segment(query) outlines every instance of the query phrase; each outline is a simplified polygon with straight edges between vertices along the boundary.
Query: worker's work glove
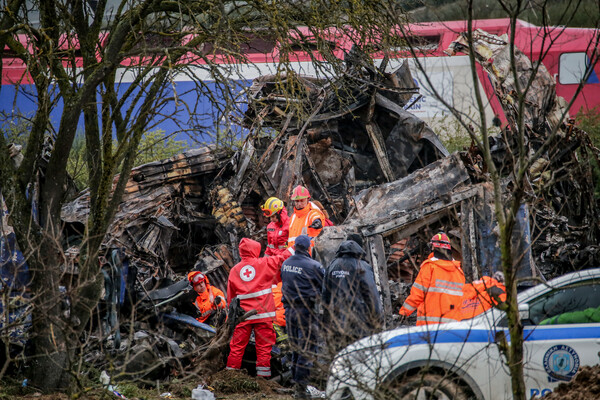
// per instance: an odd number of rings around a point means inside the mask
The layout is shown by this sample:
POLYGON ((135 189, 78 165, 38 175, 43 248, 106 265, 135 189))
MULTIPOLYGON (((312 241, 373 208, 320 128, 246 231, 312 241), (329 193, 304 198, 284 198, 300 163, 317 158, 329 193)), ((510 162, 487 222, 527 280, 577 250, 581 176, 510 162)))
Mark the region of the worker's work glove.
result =
POLYGON ((309 228, 316 229, 321 229, 323 227, 321 219, 315 219, 309 227, 309 228))
POLYGON ((488 293, 497 305, 501 303, 502 303, 502 301, 500 297, 502 294, 505 294, 505 291, 500 288, 496 286, 493 286, 487 289, 488 293))
POLYGON ((407 321, 408 317, 401 314, 400 317, 399 321, 399 325, 407 325, 407 321))

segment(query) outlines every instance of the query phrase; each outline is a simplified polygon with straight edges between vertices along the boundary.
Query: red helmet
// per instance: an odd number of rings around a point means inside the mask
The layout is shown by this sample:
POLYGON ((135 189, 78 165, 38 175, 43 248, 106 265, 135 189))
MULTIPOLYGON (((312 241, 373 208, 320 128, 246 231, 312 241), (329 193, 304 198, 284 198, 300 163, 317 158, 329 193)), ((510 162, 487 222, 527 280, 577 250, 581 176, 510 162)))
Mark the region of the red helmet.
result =
POLYGON ((293 189, 291 196, 291 200, 296 200, 307 199, 311 197, 309 192, 307 188, 303 186, 299 185, 293 189))
POLYGON ((441 233, 438 233, 432 237, 431 242, 433 248, 439 248, 451 250, 451 246, 450 241, 448 237, 445 233, 439 232, 441 233))
POLYGON ((206 276, 201 272, 199 271, 191 271, 193 272, 189 272, 187 277, 189 281, 192 285, 193 286, 203 281, 207 282, 206 276))

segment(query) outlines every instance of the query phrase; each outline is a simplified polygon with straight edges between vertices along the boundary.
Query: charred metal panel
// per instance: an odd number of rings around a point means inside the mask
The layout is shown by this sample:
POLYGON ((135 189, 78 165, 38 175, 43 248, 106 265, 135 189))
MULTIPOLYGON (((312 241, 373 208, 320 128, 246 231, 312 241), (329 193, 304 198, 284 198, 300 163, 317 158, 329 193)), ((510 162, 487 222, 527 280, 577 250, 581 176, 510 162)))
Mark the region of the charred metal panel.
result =
MULTIPOLYGON (((497 220, 494 213, 493 192, 492 186, 484 183, 478 185, 479 189, 477 196, 473 196, 462 203, 461 212, 461 229, 463 233, 462 252, 462 265, 468 282, 479 279, 483 276, 492 276, 494 272, 501 269, 501 252, 499 244, 499 230, 497 220)), ((512 248, 514 264, 516 268, 518 278, 526 278, 538 276, 532 257, 529 215, 526 205, 521 205, 512 236, 512 248)))
POLYGON ((438 202, 445 203, 461 201, 450 196, 454 189, 469 183, 469 176, 466 169, 457 155, 451 155, 413 173, 406 177, 393 182, 373 187, 358 194, 355 198, 356 207, 346 219, 345 224, 360 227, 365 235, 371 235, 389 232, 401 225, 423 217, 428 213, 423 211, 425 206, 438 202))
MULTIPOLYGON (((406 63, 392 73, 377 71, 366 55, 355 47, 347 56, 347 72, 328 80, 299 75, 257 77, 248 93, 248 110, 245 114, 244 125, 256 132, 258 126, 275 129, 277 133, 273 141, 266 146, 259 144, 258 139, 253 143, 260 161, 251 167, 246 165, 243 150, 232 169, 236 176, 230 187, 235 192, 239 186, 238 202, 242 202, 254 192, 265 198, 275 195, 285 201, 289 200, 289 194, 293 186, 300 184, 308 187, 313 197, 321 201, 336 223, 341 223, 352 207, 352 197, 357 190, 404 177, 410 172, 447 155, 447 151, 433 132, 423 123, 402 108, 417 90, 406 63), (247 167, 250 172, 240 179, 240 171, 247 167), (288 90, 290 85, 294 88, 293 94, 288 90)), ((254 140, 257 134, 252 133, 247 140, 254 140)))
POLYGON ((320 235, 315 239, 315 258, 326 268, 334 258, 338 247, 347 238, 348 234, 352 232, 348 226, 342 225, 337 226, 330 226, 324 227, 320 235))
POLYGON ((394 121, 391 126, 385 143, 387 154, 392 163, 392 168, 397 179, 436 160, 449 155, 447 150, 439 138, 427 124, 414 115, 380 94, 376 94, 376 104, 386 111, 379 114, 384 121, 379 120, 379 125, 388 129, 387 125, 394 121), (397 117, 391 120, 389 116, 397 117))
MULTIPOLYGON (((228 221, 223 212, 214 215, 207 186, 214 178, 225 158, 225 153, 209 148, 201 148, 188 151, 167 160, 149 163, 133 169, 120 205, 103 243, 103 249, 118 248, 122 249, 133 264, 139 268, 142 279, 152 276, 160 278, 173 276, 172 266, 179 267, 180 259, 176 256, 177 265, 171 265, 174 235, 183 233, 184 227, 187 235, 214 235, 219 220, 228 221)), ((74 227, 73 231, 82 230, 89 213, 89 192, 85 191, 73 201, 64 205, 61 214, 63 221, 74 227)), ((191 259, 184 268, 191 269, 195 260, 191 259)), ((243 216, 238 216, 236 222, 243 225, 243 216)))
MULTIPOLYGON (((367 242, 368 256, 371 262, 378 290, 382 299, 384 314, 388 316, 392 314, 392 310, 390 298, 390 294, 388 274, 388 264, 383 239, 381 235, 375 235, 367 238, 367 242)), ((384 324, 383 328, 385 328, 385 320, 384 324)))

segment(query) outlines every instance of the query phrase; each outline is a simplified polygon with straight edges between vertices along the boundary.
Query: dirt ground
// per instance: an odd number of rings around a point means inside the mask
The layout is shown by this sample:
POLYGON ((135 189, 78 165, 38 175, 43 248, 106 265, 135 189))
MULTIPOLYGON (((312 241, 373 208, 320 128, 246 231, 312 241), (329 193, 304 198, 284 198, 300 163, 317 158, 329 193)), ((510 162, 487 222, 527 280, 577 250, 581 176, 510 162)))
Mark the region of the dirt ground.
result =
MULTIPOLYGON (((245 372, 226 370, 222 370, 207 379, 205 388, 214 393, 216 399, 223 400, 289 400, 293 398, 292 389, 283 387, 277 383, 262 378, 250 377, 245 372)), ((123 384, 117 384, 116 388, 127 400, 162 400, 169 399, 176 400, 191 399, 191 392, 198 384, 192 383, 172 384, 159 390, 153 389, 141 389, 133 385, 123 384)), ((75 398, 66 394, 59 393, 44 395, 34 391, 30 388, 24 388, 16 382, 1 382, 0 387, 0 400, 26 399, 35 400, 70 400, 75 398)), ((79 400, 110 400, 120 398, 104 389, 90 388, 88 392, 75 396, 79 400)))
POLYGON ((583 400, 600 399, 600 364, 592 367, 583 366, 575 376, 573 380, 567 383, 562 383, 550 394, 543 397, 542 400, 583 400))
POLYGON ((291 389, 282 387, 277 383, 261 378, 256 378, 250 377, 243 372, 230 370, 223 370, 211 376, 208 380, 208 385, 213 389, 217 399, 238 400, 245 400, 243 399, 254 400, 264 399, 273 400, 288 400, 293 398, 291 389))

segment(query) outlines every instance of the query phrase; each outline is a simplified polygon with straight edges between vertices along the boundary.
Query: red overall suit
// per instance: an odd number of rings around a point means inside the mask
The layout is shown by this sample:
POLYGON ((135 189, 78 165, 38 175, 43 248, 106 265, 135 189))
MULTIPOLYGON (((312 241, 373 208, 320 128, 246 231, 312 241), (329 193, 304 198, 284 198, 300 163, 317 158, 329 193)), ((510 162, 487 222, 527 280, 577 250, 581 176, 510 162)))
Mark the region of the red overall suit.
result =
POLYGON ((280 254, 286 251, 289 232, 289 218, 286 209, 284 208, 279 212, 280 222, 270 222, 267 226, 267 247, 264 254, 270 256, 280 254))
POLYGON ((250 317, 236 326, 230 344, 230 352, 227 362, 227 369, 241 369, 243 354, 253 329, 255 333, 257 361, 256 366, 257 376, 271 377, 270 363, 272 347, 276 340, 273 323, 276 313, 272 290, 272 285, 280 282, 280 266, 292 254, 292 250, 274 256, 258 258, 261 250, 260 243, 244 237, 239 244, 239 253, 242 261, 232 268, 229 275, 227 292, 228 304, 237 296, 240 300, 240 305, 245 311, 256 310, 257 314, 250 317))
POLYGON ((409 296, 405 301, 399 313, 400 315, 409 316, 417 309, 417 325, 424 325, 458 321, 462 320, 461 309, 463 290, 465 282, 464 274, 458 261, 449 261, 431 257, 423 262, 413 285, 409 296))

